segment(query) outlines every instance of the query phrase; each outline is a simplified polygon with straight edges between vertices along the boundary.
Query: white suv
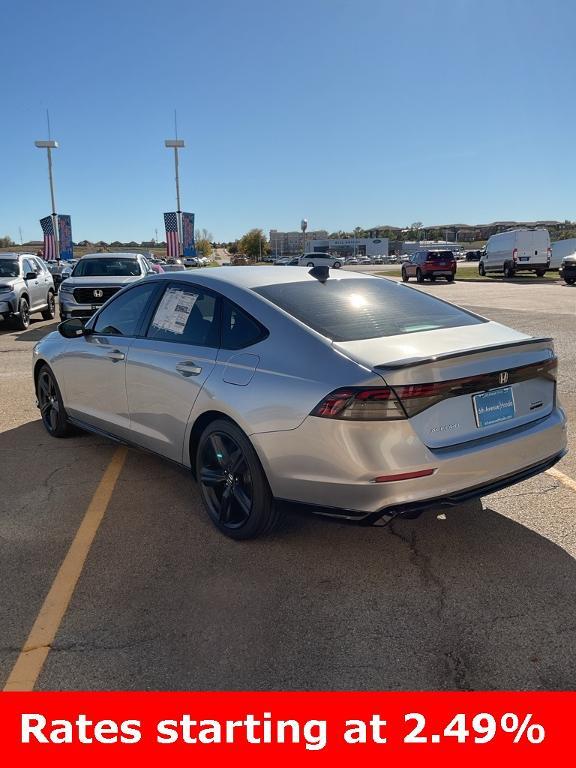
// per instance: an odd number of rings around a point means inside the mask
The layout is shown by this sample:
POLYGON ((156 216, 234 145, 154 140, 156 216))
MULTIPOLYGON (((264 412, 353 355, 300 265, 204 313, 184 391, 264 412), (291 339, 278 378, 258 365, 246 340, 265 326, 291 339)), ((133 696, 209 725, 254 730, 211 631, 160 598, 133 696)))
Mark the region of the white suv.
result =
POLYGON ((11 320, 17 330, 25 330, 30 325, 30 314, 40 312, 44 320, 55 319, 55 290, 52 276, 43 260, 31 254, 0 253, 0 319, 11 320))
POLYGON ((328 253, 323 253, 309 252, 299 257, 299 265, 311 267, 324 265, 332 268, 339 269, 342 265, 343 261, 340 257, 335 257, 328 253))

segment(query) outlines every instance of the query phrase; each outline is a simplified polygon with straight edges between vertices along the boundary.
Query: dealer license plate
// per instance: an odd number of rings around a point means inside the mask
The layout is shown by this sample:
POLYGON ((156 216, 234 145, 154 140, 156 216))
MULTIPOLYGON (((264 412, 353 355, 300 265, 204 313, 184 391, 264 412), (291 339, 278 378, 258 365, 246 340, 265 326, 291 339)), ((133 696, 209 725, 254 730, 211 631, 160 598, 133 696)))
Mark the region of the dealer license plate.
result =
POLYGON ((484 427, 513 418, 515 414, 515 406, 511 387, 505 387, 472 396, 477 426, 480 428, 484 427))

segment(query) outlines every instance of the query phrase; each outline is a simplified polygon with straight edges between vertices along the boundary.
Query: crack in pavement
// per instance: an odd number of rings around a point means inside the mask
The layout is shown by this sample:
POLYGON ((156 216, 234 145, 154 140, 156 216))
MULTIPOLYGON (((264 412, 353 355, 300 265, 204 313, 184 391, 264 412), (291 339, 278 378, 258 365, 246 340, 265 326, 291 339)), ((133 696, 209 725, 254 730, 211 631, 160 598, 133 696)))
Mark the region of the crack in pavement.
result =
MULTIPOLYGON (((410 561, 418 568, 425 586, 432 585, 437 590, 437 606, 436 615, 439 622, 443 624, 445 620, 447 588, 444 582, 433 570, 430 556, 426 555, 419 547, 416 533, 413 529, 410 538, 404 535, 394 528, 394 521, 391 521, 388 527, 389 533, 407 545, 410 551, 410 561)), ((452 685, 458 690, 466 691, 473 689, 468 681, 465 662, 460 652, 455 647, 442 653, 443 658, 449 673, 452 685)))

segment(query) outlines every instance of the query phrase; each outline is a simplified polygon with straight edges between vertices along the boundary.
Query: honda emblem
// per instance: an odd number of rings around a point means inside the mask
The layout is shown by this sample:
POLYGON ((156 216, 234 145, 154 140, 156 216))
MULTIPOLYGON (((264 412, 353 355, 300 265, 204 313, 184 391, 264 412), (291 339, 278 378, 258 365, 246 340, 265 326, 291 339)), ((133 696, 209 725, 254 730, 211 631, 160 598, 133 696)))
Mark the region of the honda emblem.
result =
POLYGON ((509 373, 506 371, 499 373, 499 383, 502 385, 508 383, 509 377, 509 373))
POLYGON ((103 290, 97 289, 93 291, 93 294, 95 298, 102 298, 104 294, 103 290))

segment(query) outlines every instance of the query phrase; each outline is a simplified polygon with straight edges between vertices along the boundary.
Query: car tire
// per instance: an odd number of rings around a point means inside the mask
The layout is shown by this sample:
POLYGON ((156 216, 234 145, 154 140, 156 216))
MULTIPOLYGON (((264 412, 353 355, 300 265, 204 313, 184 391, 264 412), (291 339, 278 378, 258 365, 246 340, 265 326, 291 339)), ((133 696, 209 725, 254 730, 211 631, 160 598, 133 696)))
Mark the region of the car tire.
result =
POLYGON ((45 364, 40 367, 36 381, 36 392, 42 420, 44 426, 46 430, 52 437, 61 438, 70 434, 72 430, 67 417, 59 387, 53 372, 49 366, 45 364))
POLYGON ((434 275, 430 275, 430 280, 431 282, 435 282, 436 280, 436 276, 434 275))
POLYGON ((504 268, 504 277, 508 279, 514 278, 515 274, 515 270, 507 264, 504 268))
POLYGON ((307 267, 313 268, 314 266, 315 265, 311 262, 309 262, 308 264, 307 262, 307 267))
POLYGON ((422 273, 420 269, 417 269, 416 273, 416 277, 417 283, 421 283, 420 284, 424 282, 424 278, 422 273))
POLYGON ((337 261, 337 262, 334 263, 333 268, 338 269, 342 268, 341 267, 341 263, 337 261))
POLYGON ((536 276, 540 278, 544 277, 546 272, 546 270, 536 270, 536 276))
POLYGON ((408 282, 409 278, 407 273, 405 269, 402 269, 401 272, 402 281, 404 282, 408 282))
POLYGON ((566 284, 569 285, 574 285, 576 282, 576 278, 564 278, 566 284))
POLYGON ((482 277, 485 277, 486 275, 486 271, 483 262, 480 262, 478 268, 479 275, 482 277))
POLYGON ((29 327, 30 323, 30 311, 28 302, 25 298, 21 298, 18 305, 18 316, 14 318, 14 327, 18 330, 25 330, 29 327))
POLYGON ((48 308, 42 312, 42 318, 45 320, 53 320, 56 315, 56 309, 55 296, 53 292, 49 291, 47 300, 48 308))
POLYGON ((455 278, 454 279, 454 275, 450 275, 452 276, 447 276, 447 278, 446 279, 448 283, 453 283, 455 278))
POLYGON ((203 432, 199 440, 194 463, 202 501, 207 514, 217 529, 225 535, 236 540, 252 539, 271 531, 278 523, 280 514, 275 505, 266 476, 251 442, 241 429, 230 421, 218 419, 210 423, 203 432))

